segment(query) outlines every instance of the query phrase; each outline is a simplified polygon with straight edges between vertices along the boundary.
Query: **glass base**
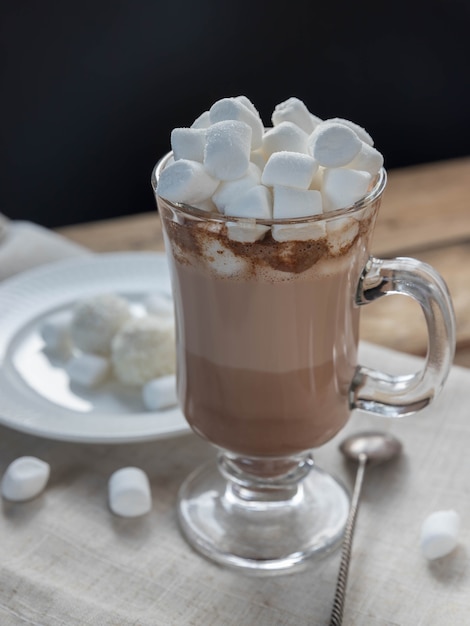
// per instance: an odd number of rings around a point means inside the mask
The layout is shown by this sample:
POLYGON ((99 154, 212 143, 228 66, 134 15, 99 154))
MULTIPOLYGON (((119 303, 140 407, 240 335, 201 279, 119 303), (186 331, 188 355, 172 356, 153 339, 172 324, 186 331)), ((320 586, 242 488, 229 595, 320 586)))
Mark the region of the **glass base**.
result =
POLYGON ((304 566, 309 559, 323 556, 338 547, 342 538, 349 510, 350 500, 346 488, 334 478, 311 463, 307 471, 302 470, 299 481, 292 477, 295 472, 289 474, 290 480, 258 480, 255 487, 247 480, 240 480, 240 474, 228 477, 226 459, 223 454, 218 463, 214 461, 199 468, 186 479, 179 492, 178 511, 180 527, 188 542, 198 551, 215 562, 254 574, 273 574, 297 570, 304 566))

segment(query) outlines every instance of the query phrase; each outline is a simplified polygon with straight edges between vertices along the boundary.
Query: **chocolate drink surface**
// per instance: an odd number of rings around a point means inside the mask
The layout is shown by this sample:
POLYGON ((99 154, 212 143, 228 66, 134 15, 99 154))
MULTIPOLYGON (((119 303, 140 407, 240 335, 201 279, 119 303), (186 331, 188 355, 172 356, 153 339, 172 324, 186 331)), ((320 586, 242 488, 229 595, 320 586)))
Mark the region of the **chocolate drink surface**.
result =
POLYGON ((368 255, 369 243, 378 203, 356 212, 353 217, 338 216, 326 222, 324 236, 304 241, 275 241, 269 232, 262 240, 251 243, 238 243, 228 238, 224 219, 210 221, 183 213, 162 201, 160 205, 176 303, 178 394, 185 417, 196 432, 217 446, 238 454, 265 457, 285 456, 319 446, 333 437, 344 425, 350 415, 349 390, 357 363, 359 310, 354 303, 354 295, 368 255))

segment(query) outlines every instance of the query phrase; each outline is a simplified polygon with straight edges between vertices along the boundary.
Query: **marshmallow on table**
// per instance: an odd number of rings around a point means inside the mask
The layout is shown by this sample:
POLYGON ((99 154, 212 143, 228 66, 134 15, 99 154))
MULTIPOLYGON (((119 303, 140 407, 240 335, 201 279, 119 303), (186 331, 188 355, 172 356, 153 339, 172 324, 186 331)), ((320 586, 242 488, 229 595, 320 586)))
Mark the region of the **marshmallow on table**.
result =
POLYGON ((250 162, 247 171, 245 175, 235 180, 221 182, 216 191, 212 196, 212 200, 220 212, 224 213, 227 205, 235 198, 252 187, 260 184, 261 178, 261 171, 255 164, 250 162))
POLYGON ((366 171, 373 176, 377 174, 383 165, 384 161, 383 155, 373 147, 363 141, 362 144, 361 149, 352 161, 347 164, 346 167, 358 170, 366 171))
POLYGON ((108 375, 110 368, 109 360, 99 355, 86 353, 81 353, 71 358, 66 364, 65 369, 71 382, 87 388, 91 388, 96 386, 103 382, 108 375))
POLYGON ((142 387, 142 398, 147 409, 151 411, 158 411, 172 407, 177 405, 176 376, 174 375, 167 375, 149 381, 142 387))
POLYGON ((342 168, 325 169, 323 176, 322 194, 325 211, 329 211, 349 207, 362 198, 367 193, 372 177, 368 172, 342 168))
POLYGON ((284 151, 297 152, 306 154, 308 150, 308 145, 309 135, 297 126, 291 122, 286 121, 281 123, 266 131, 263 137, 262 146, 262 151, 267 159, 273 152, 284 151))
POLYGON ((139 468, 135 467, 125 467, 114 472, 111 476, 108 482, 108 492, 109 504, 111 511, 117 515, 124 517, 137 517, 146 514, 151 510, 152 504, 152 499, 149 481, 145 472, 139 468))
POLYGON ((354 131, 361 141, 365 142, 370 146, 374 146, 374 141, 368 132, 364 128, 352 121, 342 118, 337 117, 325 120, 325 122, 338 123, 347 126, 354 131))
POLYGON ((250 142, 251 148, 253 151, 261 146, 264 129, 263 123, 259 115, 246 105, 246 101, 235 98, 224 98, 214 103, 210 109, 210 116, 211 124, 229 120, 234 120, 246 123, 252 130, 250 142))
POLYGON ((453 510, 441 510, 430 514, 424 521, 421 530, 420 543, 422 552, 427 559, 432 560, 443 557, 453 551, 457 545, 460 526, 460 518, 457 512, 453 510))
MULTIPOLYGON (((216 179, 223 180, 233 180, 239 178, 245 174, 250 163, 251 143, 251 127, 243 121, 227 120, 212 124, 206 131, 206 141, 204 157, 204 166, 208 173, 216 179)), ((241 107, 248 111, 241 103, 241 107)))
POLYGON ((330 168, 340 167, 346 165, 359 153, 362 143, 356 133, 346 125, 332 122, 323 122, 318 125, 310 136, 308 142, 308 151, 320 165, 330 168))
POLYGON ((40 332, 41 336, 44 341, 46 349, 52 353, 61 356, 68 354, 71 348, 70 333, 70 327, 72 316, 72 311, 63 311, 49 316, 41 323, 40 332))
POLYGON ((3 497, 9 500, 18 502, 28 500, 38 495, 45 487, 48 481, 50 473, 50 468, 49 464, 35 457, 29 456, 24 456, 16 459, 8 466, 3 476, 1 487, 3 497))
POLYGON ((220 182, 208 173, 201 163, 185 159, 181 159, 171 163, 164 168, 160 175, 157 188, 158 195, 171 202, 184 203, 190 204, 206 200, 211 197, 220 182))
POLYGON ((278 104, 275 108, 272 115, 272 122, 274 127, 284 121, 292 122, 308 134, 310 134, 314 129, 316 125, 306 105, 299 99, 295 97, 291 97, 285 101, 278 104))
POLYGON ((174 128, 171 133, 171 144, 174 160, 185 159, 202 163, 204 156, 205 136, 206 132, 205 129, 191 128, 174 128))
POLYGON ((272 154, 269 158, 262 173, 261 182, 266 185, 280 185, 302 189, 308 189, 311 183, 313 176, 319 168, 318 163, 309 155, 285 151, 280 151, 272 154))

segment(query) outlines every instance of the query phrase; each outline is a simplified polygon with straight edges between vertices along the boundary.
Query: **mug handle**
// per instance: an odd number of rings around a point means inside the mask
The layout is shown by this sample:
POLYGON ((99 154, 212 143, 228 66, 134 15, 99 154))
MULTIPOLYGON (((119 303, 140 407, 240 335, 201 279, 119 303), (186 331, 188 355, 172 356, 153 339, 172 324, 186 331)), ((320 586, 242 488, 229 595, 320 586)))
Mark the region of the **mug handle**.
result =
POLYGON ((356 304, 360 306, 367 304, 383 296, 394 294, 403 294, 411 297, 419 303, 426 321, 428 333, 428 349, 425 365, 420 371, 407 375, 391 375, 359 365, 356 370, 350 391, 350 407, 375 413, 387 417, 398 417, 412 413, 425 408, 440 391, 449 373, 455 350, 455 318, 451 299, 446 284, 438 272, 429 265, 415 259, 402 257, 384 260, 371 257, 367 263, 360 279, 356 295, 356 304))

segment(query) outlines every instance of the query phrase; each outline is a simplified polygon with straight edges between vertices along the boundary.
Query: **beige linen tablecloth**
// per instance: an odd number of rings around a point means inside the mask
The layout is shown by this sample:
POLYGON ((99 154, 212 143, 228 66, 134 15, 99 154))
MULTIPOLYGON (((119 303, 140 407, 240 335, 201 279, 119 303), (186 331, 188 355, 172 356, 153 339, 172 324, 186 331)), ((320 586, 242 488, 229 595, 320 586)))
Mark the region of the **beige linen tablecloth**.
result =
MULTIPOLYGON (((0 474, 17 456, 36 455, 51 464, 51 477, 45 492, 30 502, 14 504, 3 500, 0 518, 1 555, 0 562, 0 626, 27 624, 46 626, 299 626, 328 624, 339 561, 339 553, 310 565, 304 572, 270 578, 253 578, 215 566, 191 550, 178 532, 175 509, 178 486, 191 470, 215 454, 210 446, 193 435, 146 443, 113 445, 72 444, 37 438, 0 426, 0 474), (135 464, 147 472, 152 486, 153 510, 139 520, 114 517, 107 506, 107 482, 113 470, 135 464)), ((433 405, 417 416, 390 421, 356 413, 343 433, 315 453, 317 463, 352 487, 355 470, 341 459, 337 443, 348 433, 366 428, 380 428, 394 432, 404 442, 404 454, 396 463, 368 469, 354 543, 344 625, 461 626, 470 624, 470 427, 468 417, 470 398, 470 371, 454 368, 442 394, 433 405), (437 562, 426 562, 419 550, 419 533, 422 522, 430 512, 451 507, 458 511, 463 521, 457 551, 437 562)), ((3 237, 0 241, 0 279, 40 264, 89 252, 34 224, 8 221, 1 224, 3 237)), ((416 359, 364 344, 361 361, 392 371, 413 371, 421 362, 416 359)))
MULTIPOLYGON (((182 480, 194 468, 215 454, 209 445, 190 434, 171 439, 136 444, 102 445, 64 443, 37 438, 0 427, 0 472, 19 455, 36 455, 51 464, 51 479, 44 493, 32 501, 15 504, 3 501, 0 519, 1 554, 0 565, 0 624, 124 626, 299 626, 328 624, 339 561, 339 553, 312 564, 301 573, 268 578, 253 578, 212 564, 190 549, 178 532, 175 510, 177 491, 182 480), (135 464, 147 472, 152 486, 153 510, 139 520, 114 517, 107 505, 107 481, 114 469, 135 464)), ((342 434, 314 454, 318 464, 352 486, 354 471, 340 456, 337 443, 348 433, 370 427, 391 430, 404 442, 404 454, 399 460, 367 471, 356 531, 345 612, 345 625, 462 626, 470 624, 470 426, 468 418, 470 399, 470 371, 454 368, 441 396, 419 415, 392 421, 356 413, 342 434), (434 562, 425 561, 419 549, 420 526, 427 515, 436 510, 454 508, 462 517, 459 547, 449 556, 434 562)), ((420 361, 368 345, 361 348, 364 363, 400 370, 414 370, 420 361)))

